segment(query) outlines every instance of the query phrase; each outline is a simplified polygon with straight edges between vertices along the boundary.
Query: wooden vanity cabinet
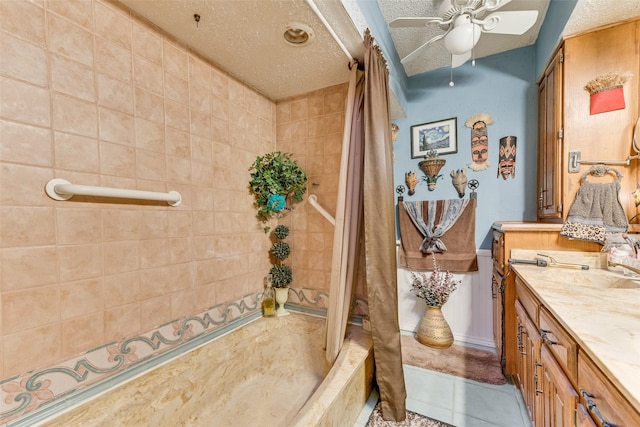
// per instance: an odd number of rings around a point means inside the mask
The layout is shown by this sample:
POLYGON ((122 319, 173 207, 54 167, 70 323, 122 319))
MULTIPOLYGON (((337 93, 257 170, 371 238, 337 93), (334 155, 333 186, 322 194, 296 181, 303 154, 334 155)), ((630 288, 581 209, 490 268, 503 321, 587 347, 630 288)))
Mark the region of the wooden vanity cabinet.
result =
MULTIPOLYGON (((492 277, 493 313, 493 324, 494 340, 498 354, 501 360, 504 374, 508 377, 515 375, 515 366, 517 357, 516 346, 514 302, 516 298, 515 281, 515 274, 509 272, 508 260, 512 249, 539 249, 588 252, 598 252, 602 249, 599 243, 568 239, 559 235, 561 224, 545 224, 533 222, 506 222, 494 222, 492 230, 492 247, 493 269, 492 277)), ((537 314, 531 318, 537 323, 537 314)))
POLYGON ((515 325, 505 337, 512 336, 508 342, 513 342, 513 353, 517 355, 515 361, 515 373, 512 378, 521 391, 530 417, 534 426, 539 427, 606 427, 640 427, 640 411, 631 404, 607 376, 578 344, 569 331, 564 328, 561 323, 520 277, 515 274, 515 301, 513 307, 515 325))

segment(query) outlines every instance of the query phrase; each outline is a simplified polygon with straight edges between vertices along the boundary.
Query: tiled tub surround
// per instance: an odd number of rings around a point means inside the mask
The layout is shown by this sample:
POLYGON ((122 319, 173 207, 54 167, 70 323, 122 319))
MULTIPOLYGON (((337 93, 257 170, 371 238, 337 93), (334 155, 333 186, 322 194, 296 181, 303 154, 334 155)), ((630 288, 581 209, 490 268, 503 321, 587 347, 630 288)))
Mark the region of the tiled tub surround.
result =
MULTIPOLYGON (((90 350, 138 336, 176 319, 195 317, 211 307, 233 306, 247 296, 260 293, 270 265, 268 253, 271 243, 256 215, 253 198, 247 190, 248 170, 256 156, 275 150, 290 151, 309 175, 310 189, 330 212, 336 200, 346 84, 325 88, 284 100, 272 101, 216 67, 125 8, 120 2, 107 0, 53 1, 0 0, 0 277, 0 382, 76 359, 90 350), (44 184, 54 177, 80 184, 163 192, 178 190, 184 199, 179 208, 156 203, 75 197, 69 201, 54 201, 44 193, 44 184)), ((325 307, 331 260, 333 229, 321 215, 303 201, 282 221, 291 227, 295 289, 306 290, 290 301, 309 307, 325 307)))
MULTIPOLYGON (((167 360, 238 327, 260 315, 261 293, 248 295, 237 301, 218 305, 196 315, 180 318, 140 335, 128 337, 120 341, 105 344, 54 366, 32 370, 0 381, 0 425, 30 425, 106 390, 167 360)), ((287 308, 303 313, 326 316, 328 294, 312 289, 300 289, 290 288, 287 308)), ((352 320, 361 325, 360 316, 368 314, 367 301, 355 298, 352 304, 352 320)))
POLYGON ((97 425, 212 426, 244 426, 248 425, 299 426, 331 425, 328 419, 343 420, 345 425, 353 425, 363 407, 372 387, 373 364, 370 335, 358 326, 349 326, 344 352, 332 368, 326 363, 322 347, 325 319, 293 312, 290 316, 275 318, 260 318, 162 364, 87 402, 69 410, 42 424, 48 426, 97 425))
POLYGON ((588 356, 608 377, 635 408, 640 406, 640 281, 629 281, 620 273, 606 270, 606 253, 563 252, 523 250, 514 250, 510 253, 512 258, 525 259, 536 259, 537 252, 551 255, 559 262, 591 265, 589 270, 531 266, 522 264, 515 264, 511 267, 520 275, 536 296, 562 324, 588 356))

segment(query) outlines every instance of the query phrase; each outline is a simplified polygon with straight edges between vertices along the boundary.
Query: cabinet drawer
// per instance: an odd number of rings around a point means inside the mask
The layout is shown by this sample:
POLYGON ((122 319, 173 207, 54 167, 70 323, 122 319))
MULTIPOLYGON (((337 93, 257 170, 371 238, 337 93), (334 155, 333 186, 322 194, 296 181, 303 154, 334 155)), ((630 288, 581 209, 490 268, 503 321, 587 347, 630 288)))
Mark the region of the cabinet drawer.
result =
POLYGON ((504 242, 504 233, 493 230, 492 237, 492 255, 494 267, 502 276, 505 272, 505 265, 504 242))
POLYGON ((501 275, 494 269, 492 273, 492 298, 495 299, 501 298, 499 297, 504 294, 504 286, 503 282, 505 278, 501 275))
POLYGON ((598 425, 603 425, 603 420, 609 423, 613 423, 619 427, 633 427, 640 426, 640 413, 635 409, 606 377, 598 367, 581 350, 578 355, 578 387, 580 402, 588 409, 592 417, 598 425))
POLYGON ((547 345, 570 380, 575 386, 577 377, 577 344, 573 339, 546 309, 542 307, 539 314, 539 327, 543 342, 547 345))
POLYGON ((516 276, 516 289, 517 297, 520 301, 525 310, 534 323, 538 323, 539 304, 537 299, 531 292, 520 278, 516 276))

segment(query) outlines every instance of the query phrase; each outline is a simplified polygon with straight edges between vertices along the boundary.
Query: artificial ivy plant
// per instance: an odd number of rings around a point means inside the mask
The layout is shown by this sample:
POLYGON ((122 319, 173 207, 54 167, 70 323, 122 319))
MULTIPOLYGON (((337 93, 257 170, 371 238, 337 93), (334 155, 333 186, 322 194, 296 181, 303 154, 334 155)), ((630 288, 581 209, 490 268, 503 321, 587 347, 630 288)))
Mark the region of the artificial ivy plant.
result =
MULTIPOLYGON (((307 177, 305 172, 292 157, 292 153, 284 153, 280 151, 276 151, 258 157, 249 169, 251 178, 249 185, 255 196, 258 209, 258 216, 266 223, 273 217, 281 217, 292 208, 286 206, 287 198, 297 202, 302 201, 302 197, 306 190, 307 177)), ((271 227, 265 226, 265 233, 269 231, 271 227)))

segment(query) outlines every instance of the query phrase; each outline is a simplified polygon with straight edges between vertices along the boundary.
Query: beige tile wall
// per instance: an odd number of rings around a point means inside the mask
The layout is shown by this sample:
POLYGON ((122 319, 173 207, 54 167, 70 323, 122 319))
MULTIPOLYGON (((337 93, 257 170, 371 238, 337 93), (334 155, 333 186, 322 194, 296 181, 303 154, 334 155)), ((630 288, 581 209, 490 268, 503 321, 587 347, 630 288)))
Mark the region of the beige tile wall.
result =
POLYGON ((100 1, 0 1, 0 379, 34 368, 45 366, 96 346, 261 289, 263 276, 268 269, 268 241, 258 222, 247 187, 249 167, 256 155, 275 149, 275 103, 227 75, 113 3, 100 1), (52 200, 43 192, 46 182, 55 177, 82 184, 160 191, 178 190, 184 201, 179 208, 160 203, 75 197, 65 203, 52 200))
MULTIPOLYGON (((332 215, 335 211, 346 83, 275 103, 229 76, 132 14, 118 3, 107 0, 48 1, 0 0, 0 301, 0 378, 47 366, 110 341, 148 330, 155 326, 262 289, 262 277, 268 272, 270 243, 255 215, 252 197, 247 190, 248 169, 257 155, 277 149, 292 152, 310 176, 309 188, 332 215), (44 185, 52 178, 64 178, 73 183, 157 191, 179 190, 184 200, 179 208, 160 203, 75 197, 69 201, 54 201, 45 194, 44 185)), ((328 292, 333 233, 333 227, 305 201, 281 221, 290 226, 295 288, 311 288, 328 292)))
POLYGON ((289 226, 293 234, 287 239, 292 248, 291 261, 294 279, 292 284, 293 288, 309 288, 329 292, 331 261, 334 228, 321 214, 305 201, 308 194, 316 194, 319 202, 331 215, 335 215, 344 119, 344 106, 348 84, 340 85, 323 89, 277 102, 276 111, 276 132, 279 150, 293 153, 308 175, 308 193, 304 203, 296 205, 291 214, 282 218, 280 222, 289 226))

